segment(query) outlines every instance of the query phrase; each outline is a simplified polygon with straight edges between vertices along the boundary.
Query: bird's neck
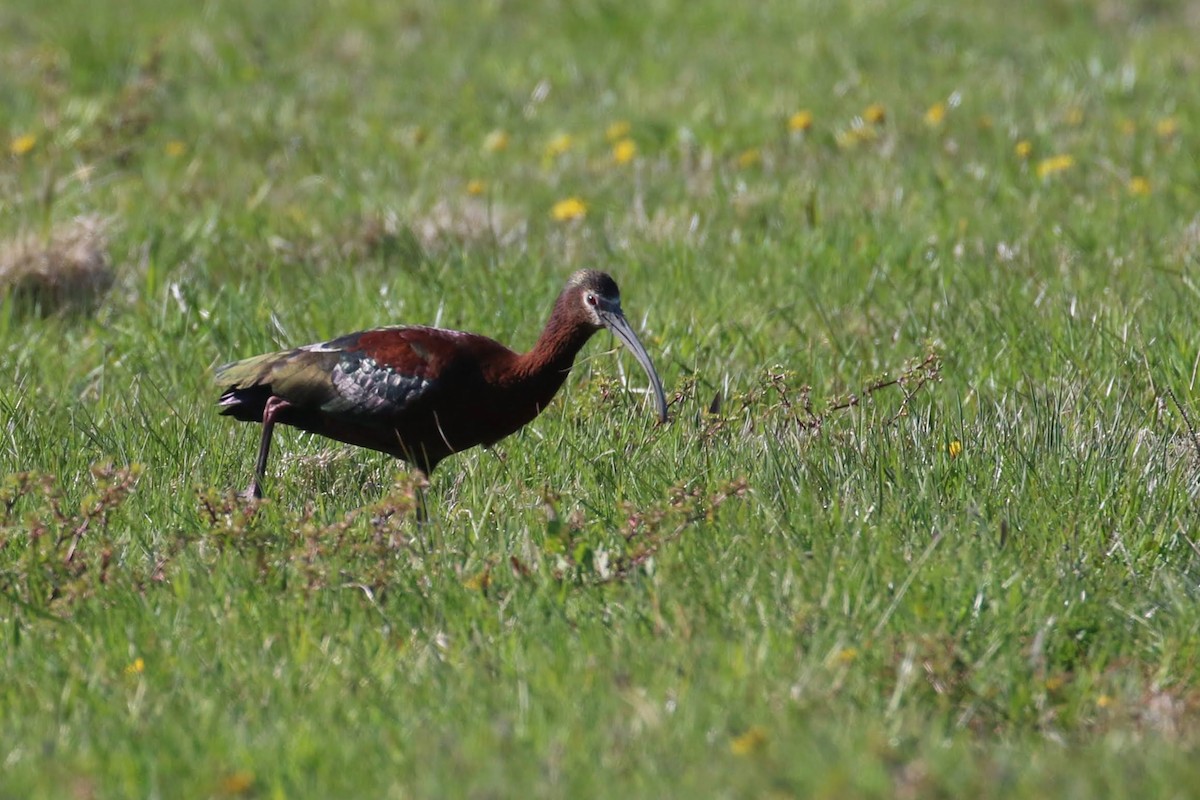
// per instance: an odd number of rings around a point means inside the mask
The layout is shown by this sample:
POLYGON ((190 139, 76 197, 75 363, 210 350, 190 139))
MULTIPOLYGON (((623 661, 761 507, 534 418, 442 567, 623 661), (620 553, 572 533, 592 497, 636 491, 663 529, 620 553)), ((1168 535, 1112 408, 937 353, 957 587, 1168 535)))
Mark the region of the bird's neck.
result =
POLYGON ((562 383, 574 362, 575 357, 595 332, 593 328, 579 324, 570 318, 563 308, 560 300, 533 349, 518 357, 519 365, 518 374, 527 379, 546 380, 553 381, 555 390, 562 383))

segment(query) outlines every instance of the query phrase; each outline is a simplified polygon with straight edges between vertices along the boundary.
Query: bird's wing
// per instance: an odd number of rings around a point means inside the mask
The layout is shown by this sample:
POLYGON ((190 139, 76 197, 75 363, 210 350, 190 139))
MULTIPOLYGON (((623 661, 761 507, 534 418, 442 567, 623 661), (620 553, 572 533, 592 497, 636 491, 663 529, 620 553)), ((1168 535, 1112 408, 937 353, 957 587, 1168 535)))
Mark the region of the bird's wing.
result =
POLYGON ((216 376, 230 393, 262 387, 296 406, 341 415, 384 419, 402 412, 414 403, 436 391, 440 377, 451 368, 459 354, 455 332, 422 327, 392 327, 359 332, 292 350, 255 357, 220 367, 216 376))

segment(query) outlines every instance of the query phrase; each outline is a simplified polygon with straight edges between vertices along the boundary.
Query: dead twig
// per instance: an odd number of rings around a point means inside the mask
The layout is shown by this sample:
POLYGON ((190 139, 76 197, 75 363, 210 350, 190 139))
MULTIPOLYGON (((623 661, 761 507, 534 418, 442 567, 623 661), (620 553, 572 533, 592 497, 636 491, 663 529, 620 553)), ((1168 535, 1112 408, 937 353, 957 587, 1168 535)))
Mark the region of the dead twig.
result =
POLYGON ((1196 450, 1198 458, 1200 456, 1200 437, 1198 437, 1196 429, 1191 420, 1186 410, 1179 401, 1172 389, 1164 386, 1166 394, 1176 406, 1180 413, 1184 421, 1189 433, 1191 441, 1196 450))

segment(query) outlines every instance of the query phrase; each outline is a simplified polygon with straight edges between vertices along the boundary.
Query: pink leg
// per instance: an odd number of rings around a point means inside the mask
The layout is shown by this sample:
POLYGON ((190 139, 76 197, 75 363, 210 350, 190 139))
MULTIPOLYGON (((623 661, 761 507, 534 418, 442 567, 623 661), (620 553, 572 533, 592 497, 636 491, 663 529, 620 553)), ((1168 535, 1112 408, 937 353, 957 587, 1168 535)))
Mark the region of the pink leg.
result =
POLYGON ((268 458, 273 430, 279 415, 292 405, 285 400, 272 395, 265 403, 262 424, 263 429, 254 476, 244 495, 247 499, 259 499, 263 497, 261 486, 264 476, 268 458))

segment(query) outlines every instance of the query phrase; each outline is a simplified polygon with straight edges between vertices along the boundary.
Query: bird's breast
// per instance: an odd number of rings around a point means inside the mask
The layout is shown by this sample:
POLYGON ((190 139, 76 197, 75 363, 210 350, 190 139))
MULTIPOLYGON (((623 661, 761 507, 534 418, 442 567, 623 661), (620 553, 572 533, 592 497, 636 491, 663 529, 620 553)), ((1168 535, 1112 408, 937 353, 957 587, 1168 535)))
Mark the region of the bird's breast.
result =
POLYGON ((457 395, 461 401, 448 405, 440 410, 439 426, 455 450, 465 449, 476 444, 490 445, 512 434, 533 420, 547 407, 562 384, 565 374, 532 380, 510 381, 484 380, 473 391, 457 395))

